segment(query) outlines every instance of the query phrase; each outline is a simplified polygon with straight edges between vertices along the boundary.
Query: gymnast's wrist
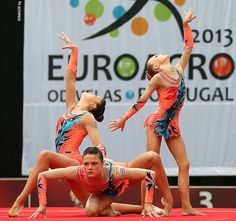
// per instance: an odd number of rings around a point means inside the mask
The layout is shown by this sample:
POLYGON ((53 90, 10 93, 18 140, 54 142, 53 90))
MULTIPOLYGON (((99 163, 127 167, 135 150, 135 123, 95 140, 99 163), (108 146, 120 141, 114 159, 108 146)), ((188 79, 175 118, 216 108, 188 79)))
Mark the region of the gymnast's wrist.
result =
POLYGON ((190 27, 188 23, 187 22, 183 22, 183 29, 190 29, 190 27))
POLYGON ((145 201, 144 199, 144 204, 152 204, 153 202, 153 194, 152 194, 148 196, 147 197, 147 193, 146 192, 145 201))
POLYGON ((129 119, 129 117, 125 115, 121 117, 121 119, 124 123, 125 122, 129 119))
POLYGON ((146 202, 145 200, 143 207, 147 206, 148 205, 153 205, 153 203, 151 202, 146 202))
POLYGON ((188 24, 185 26, 183 26, 183 31, 186 32, 192 31, 189 25, 188 24))
POLYGON ((75 53, 78 53, 78 48, 79 47, 75 46, 71 48, 71 51, 75 53))

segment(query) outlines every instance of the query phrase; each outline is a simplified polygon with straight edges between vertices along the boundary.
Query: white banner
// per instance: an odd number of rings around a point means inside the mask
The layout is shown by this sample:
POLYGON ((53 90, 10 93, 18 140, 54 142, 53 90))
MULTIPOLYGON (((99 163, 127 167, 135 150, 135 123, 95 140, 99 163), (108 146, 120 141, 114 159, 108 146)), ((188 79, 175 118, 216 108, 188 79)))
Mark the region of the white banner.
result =
MULTIPOLYGON (((46 149, 55 151, 55 127, 58 117, 65 112, 65 88, 64 75, 70 51, 61 51, 63 42, 57 38, 58 33, 65 32, 79 47, 79 73, 77 81, 77 91, 78 97, 83 90, 91 90, 106 98, 107 104, 104 121, 98 124, 104 143, 107 148, 109 157, 116 161, 129 161, 146 150, 146 135, 143 123, 147 116, 157 109, 157 97, 153 96, 143 109, 127 122, 124 132, 109 132, 106 126, 110 120, 119 118, 138 98, 148 83, 144 74, 146 61, 151 55, 160 53, 171 54, 173 65, 182 51, 184 45, 182 34, 181 22, 185 9, 194 8, 198 18, 191 23, 194 36, 194 49, 188 66, 185 73, 185 79, 187 87, 186 100, 181 114, 180 121, 181 132, 184 138, 191 165, 190 175, 236 175, 236 144, 235 140, 236 134, 235 126, 236 120, 236 93, 235 86, 236 82, 234 67, 236 55, 235 49, 236 1, 230 0, 175 0, 170 1, 160 0, 144 0, 140 1, 124 0, 89 0, 85 1, 79 0, 25 0, 24 69, 24 105, 22 174, 27 175, 32 167, 40 151, 46 149)), ((161 155, 168 175, 177 175, 176 164, 163 141, 161 155)), ((82 144, 81 150, 92 144, 87 138, 82 144)))

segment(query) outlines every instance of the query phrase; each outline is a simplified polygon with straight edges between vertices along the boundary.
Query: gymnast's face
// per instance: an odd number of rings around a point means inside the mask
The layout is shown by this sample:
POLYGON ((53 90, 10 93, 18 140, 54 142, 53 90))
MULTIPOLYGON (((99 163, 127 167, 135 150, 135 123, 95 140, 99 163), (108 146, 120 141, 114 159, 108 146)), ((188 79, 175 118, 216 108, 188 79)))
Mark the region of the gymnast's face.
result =
POLYGON ((100 103, 102 99, 102 97, 95 94, 91 91, 87 92, 85 92, 81 93, 81 97, 80 99, 86 100, 88 102, 100 103))
POLYGON ((97 108, 97 105, 101 104, 103 100, 103 98, 102 97, 97 95, 90 91, 91 92, 85 92, 81 93, 80 100, 82 102, 87 103, 85 104, 90 104, 90 108, 89 111, 97 108))
POLYGON ((150 58, 148 62, 152 64, 153 65, 158 65, 158 66, 167 62, 170 62, 170 57, 171 56, 160 53, 159 55, 155 55, 150 58))
POLYGON ((97 154, 86 154, 83 158, 83 164, 85 168, 86 173, 89 178, 93 178, 96 179, 102 175, 102 171, 103 163, 99 157, 99 155, 97 154))

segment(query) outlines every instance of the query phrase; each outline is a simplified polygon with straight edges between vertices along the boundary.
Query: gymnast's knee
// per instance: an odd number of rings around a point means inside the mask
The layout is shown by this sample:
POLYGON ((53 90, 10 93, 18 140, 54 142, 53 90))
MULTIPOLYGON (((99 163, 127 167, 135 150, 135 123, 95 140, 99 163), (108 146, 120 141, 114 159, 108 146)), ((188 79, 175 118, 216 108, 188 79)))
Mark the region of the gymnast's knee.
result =
POLYGON ((157 153, 153 151, 149 151, 147 152, 149 161, 153 163, 156 162, 154 163, 161 161, 160 155, 157 153))
POLYGON ((87 204, 85 208, 86 212, 86 215, 90 217, 94 217, 99 216, 99 208, 98 207, 94 205, 91 205, 87 206, 87 204))
POLYGON ((182 171, 189 171, 190 165, 190 161, 188 160, 183 161, 185 162, 181 162, 180 166, 179 164, 179 169, 182 171))
POLYGON ((45 150, 44 150, 39 153, 37 161, 39 162, 46 161, 50 158, 51 154, 51 151, 45 150))

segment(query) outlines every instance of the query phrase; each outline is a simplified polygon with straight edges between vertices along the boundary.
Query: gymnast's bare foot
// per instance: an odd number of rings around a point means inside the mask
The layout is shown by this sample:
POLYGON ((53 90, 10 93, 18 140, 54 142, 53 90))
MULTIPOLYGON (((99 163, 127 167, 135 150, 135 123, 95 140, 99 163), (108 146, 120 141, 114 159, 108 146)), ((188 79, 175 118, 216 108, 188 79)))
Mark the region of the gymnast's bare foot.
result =
POLYGON ((162 203, 164 207, 163 214, 161 215, 165 216, 169 216, 171 213, 173 202, 173 200, 172 199, 168 200, 163 197, 161 199, 161 203, 162 203))
POLYGON ((11 217, 17 217, 20 213, 22 209, 24 206, 24 204, 14 204, 8 212, 8 216, 11 217))
POLYGON ((114 211, 114 216, 121 216, 121 213, 117 211, 114 211))
POLYGON ((112 207, 110 205, 110 207, 105 209, 98 214, 96 215, 99 216, 108 217, 121 216, 121 213, 117 211, 112 207))
POLYGON ((18 198, 17 198, 14 203, 13 205, 8 212, 8 216, 11 217, 17 217, 19 215, 21 211, 24 206, 24 202, 22 202, 22 200, 18 198))
POLYGON ((120 216, 121 216, 121 213, 115 210, 111 207, 104 211, 105 212, 105 214, 104 212, 102 216, 104 216, 104 215, 109 217, 120 216))
POLYGON ((182 208, 182 215, 185 216, 201 216, 206 215, 206 214, 199 211, 190 206, 191 207, 186 208, 182 208))

